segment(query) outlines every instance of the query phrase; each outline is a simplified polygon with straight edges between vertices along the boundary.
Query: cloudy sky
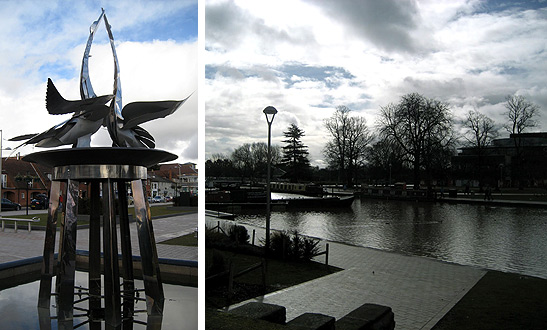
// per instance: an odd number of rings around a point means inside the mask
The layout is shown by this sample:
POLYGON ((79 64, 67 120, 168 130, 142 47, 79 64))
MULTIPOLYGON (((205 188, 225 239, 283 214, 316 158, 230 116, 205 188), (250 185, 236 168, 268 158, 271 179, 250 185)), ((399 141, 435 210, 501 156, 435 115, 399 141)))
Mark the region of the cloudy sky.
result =
POLYGON ((206 4, 205 69, 206 158, 215 153, 229 154, 233 149, 246 142, 267 141, 267 125, 262 110, 270 104, 279 110, 272 128, 272 143, 282 144, 283 132, 293 122, 306 132, 303 142, 309 146, 312 164, 324 166, 321 152, 328 137, 323 123, 339 105, 345 105, 354 110, 353 114, 364 116, 371 128, 380 107, 399 100, 402 95, 413 92, 450 103, 455 119, 461 119, 469 110, 477 109, 501 124, 504 120, 504 102, 507 95, 516 93, 541 106, 540 129, 547 130, 547 1, 508 1, 444 0, 417 1, 397 0, 285 1, 259 2, 250 0, 230 1, 208 0, 206 4))
MULTIPOLYGON (((45 99, 47 79, 51 78, 62 96, 70 100, 80 100, 79 79, 82 58, 92 22, 98 19, 103 7, 112 29, 120 67, 123 105, 135 101, 182 100, 194 92, 190 99, 171 116, 141 125, 155 137, 157 148, 172 152, 179 156, 178 162, 198 161, 198 133, 197 126, 198 114, 197 71, 198 7, 197 0, 177 1, 21 1, 2 0, 0 8, 0 93, 0 128, 3 132, 3 148, 13 148, 21 143, 5 141, 11 137, 28 133, 39 133, 67 119, 70 115, 49 115, 45 107, 45 99)), ((104 22, 101 22, 94 39, 90 61, 90 76, 96 95, 112 94, 113 85, 113 59, 104 22)), ((92 146, 110 146, 111 141, 104 127, 92 137, 92 146)), ((28 146, 20 149, 21 155, 45 149, 28 146)))

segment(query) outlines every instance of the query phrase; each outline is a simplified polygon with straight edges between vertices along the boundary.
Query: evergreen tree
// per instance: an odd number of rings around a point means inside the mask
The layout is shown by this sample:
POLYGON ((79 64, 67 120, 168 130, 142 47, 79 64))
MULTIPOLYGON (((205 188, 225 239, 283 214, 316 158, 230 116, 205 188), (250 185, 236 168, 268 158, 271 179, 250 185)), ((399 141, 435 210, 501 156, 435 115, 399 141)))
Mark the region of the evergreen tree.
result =
POLYGON ((309 176, 310 164, 308 157, 308 147, 302 143, 301 139, 304 135, 304 131, 294 124, 291 124, 284 133, 286 140, 281 141, 286 144, 283 148, 283 153, 282 164, 284 164, 287 170, 286 177, 290 178, 291 182, 298 182, 298 178, 306 178, 309 176))

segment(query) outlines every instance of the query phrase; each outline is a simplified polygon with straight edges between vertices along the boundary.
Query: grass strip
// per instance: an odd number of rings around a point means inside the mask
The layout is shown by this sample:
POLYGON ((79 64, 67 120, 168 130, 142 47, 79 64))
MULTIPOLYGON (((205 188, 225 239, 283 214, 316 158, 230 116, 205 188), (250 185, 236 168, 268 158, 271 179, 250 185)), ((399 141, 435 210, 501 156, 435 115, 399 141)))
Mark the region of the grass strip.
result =
POLYGON ((235 329, 239 330, 244 329, 275 330, 284 330, 288 328, 284 325, 281 325, 257 319, 253 319, 231 314, 210 308, 207 308, 205 313, 206 325, 205 329, 212 330, 230 330, 235 329))
POLYGON ((547 280, 534 277, 496 271, 488 271, 484 277, 435 325, 434 330, 471 329, 546 329, 547 323, 547 316, 545 312, 547 304, 547 280))
MULTIPOLYGON (((315 262, 302 262, 286 261, 275 259, 266 259, 267 264, 266 283, 266 293, 273 292, 327 275, 342 270, 339 268, 315 262)), ((209 270, 215 263, 216 271, 212 272, 216 274, 219 269, 228 269, 230 263, 234 263, 234 272, 237 273, 249 267, 262 261, 263 259, 257 256, 206 248, 206 269, 209 270)), ((237 303, 255 297, 262 295, 261 278, 261 271, 258 269, 235 279, 234 288, 234 292, 231 303, 237 303)), ((227 305, 227 279, 221 279, 219 282, 206 284, 206 307, 217 308, 227 305)))
POLYGON ((175 238, 160 242, 158 244, 176 245, 183 246, 198 246, 198 240, 197 236, 193 233, 191 233, 175 238))

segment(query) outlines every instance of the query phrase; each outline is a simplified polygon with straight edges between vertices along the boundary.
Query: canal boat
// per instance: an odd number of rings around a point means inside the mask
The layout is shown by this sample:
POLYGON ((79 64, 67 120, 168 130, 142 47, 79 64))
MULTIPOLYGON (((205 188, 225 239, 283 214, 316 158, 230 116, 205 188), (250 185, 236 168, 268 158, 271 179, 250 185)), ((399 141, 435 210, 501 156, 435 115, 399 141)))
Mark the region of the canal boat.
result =
POLYGON ((325 192, 322 186, 317 184, 309 183, 308 184, 304 183, 275 182, 272 182, 270 185, 272 192, 291 193, 309 196, 324 196, 325 192))

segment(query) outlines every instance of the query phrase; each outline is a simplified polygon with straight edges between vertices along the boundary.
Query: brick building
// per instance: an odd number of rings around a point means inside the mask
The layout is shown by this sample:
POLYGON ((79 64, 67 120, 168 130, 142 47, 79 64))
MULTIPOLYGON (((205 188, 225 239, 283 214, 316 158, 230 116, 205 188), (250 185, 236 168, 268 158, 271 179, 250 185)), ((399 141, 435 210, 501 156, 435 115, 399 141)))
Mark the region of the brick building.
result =
MULTIPOLYGON (((149 171, 148 176, 150 180, 153 176, 160 177, 170 180, 176 185, 176 191, 184 192, 188 192, 192 195, 198 195, 198 171, 195 163, 185 163, 183 164, 173 163, 171 164, 164 164, 160 165, 159 170, 149 171)), ((148 187, 150 192, 152 187, 148 187)), ((171 196, 175 196, 174 192, 171 196)))
POLYGON ((1 178, 2 192, 2 198, 6 198, 25 207, 34 198, 39 194, 49 194, 49 189, 51 184, 52 172, 52 168, 24 161, 19 156, 13 157, 2 158, 2 174, 1 178))

